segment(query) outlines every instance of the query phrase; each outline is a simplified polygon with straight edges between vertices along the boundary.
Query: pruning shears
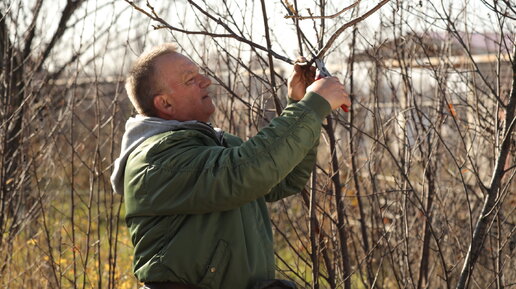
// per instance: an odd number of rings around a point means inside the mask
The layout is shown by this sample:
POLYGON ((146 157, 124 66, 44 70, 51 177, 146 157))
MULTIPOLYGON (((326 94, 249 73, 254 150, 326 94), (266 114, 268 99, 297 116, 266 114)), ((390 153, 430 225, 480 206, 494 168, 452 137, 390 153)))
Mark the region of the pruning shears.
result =
MULTIPOLYGON (((326 68, 324 63, 321 59, 317 58, 315 58, 315 64, 317 69, 316 74, 315 80, 317 81, 318 80, 325 77, 331 77, 331 75, 326 68)), ((344 112, 349 112, 349 108, 345 105, 343 104, 341 107, 344 112)))

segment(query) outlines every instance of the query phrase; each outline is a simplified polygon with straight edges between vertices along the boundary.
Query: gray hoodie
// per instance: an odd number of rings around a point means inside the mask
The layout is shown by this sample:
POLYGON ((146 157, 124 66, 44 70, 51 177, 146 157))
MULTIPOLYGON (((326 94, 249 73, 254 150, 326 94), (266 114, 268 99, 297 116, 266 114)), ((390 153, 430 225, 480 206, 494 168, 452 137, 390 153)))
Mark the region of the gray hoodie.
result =
POLYGON ((113 172, 110 179, 114 192, 121 194, 124 194, 124 174, 127 160, 130 154, 142 143, 151 136, 170 131, 189 129, 193 129, 202 131, 216 138, 222 144, 224 144, 223 135, 223 131, 217 128, 213 128, 211 124, 198 121, 190 121, 182 122, 174 120, 165 120, 160 118, 139 115, 129 118, 126 123, 125 132, 122 139, 120 156, 115 160, 113 172))

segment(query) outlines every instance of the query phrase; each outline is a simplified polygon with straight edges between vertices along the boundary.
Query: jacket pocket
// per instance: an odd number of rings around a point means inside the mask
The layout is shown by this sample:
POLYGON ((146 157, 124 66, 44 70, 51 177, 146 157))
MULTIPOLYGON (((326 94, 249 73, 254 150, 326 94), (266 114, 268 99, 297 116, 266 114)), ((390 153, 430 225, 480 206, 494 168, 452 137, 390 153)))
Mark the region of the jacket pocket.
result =
POLYGON ((219 240, 211 257, 210 260, 206 266, 206 270, 198 285, 203 288, 217 289, 220 288, 221 283, 226 271, 226 269, 230 259, 230 251, 229 244, 223 240, 219 240))

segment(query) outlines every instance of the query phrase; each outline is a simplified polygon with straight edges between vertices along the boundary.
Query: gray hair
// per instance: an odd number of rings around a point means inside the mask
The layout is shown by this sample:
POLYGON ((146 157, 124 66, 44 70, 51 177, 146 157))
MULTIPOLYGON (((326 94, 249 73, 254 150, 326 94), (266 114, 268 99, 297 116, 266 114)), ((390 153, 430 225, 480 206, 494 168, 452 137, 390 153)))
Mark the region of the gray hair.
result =
POLYGON ((161 93, 164 87, 161 82, 161 78, 157 73, 155 68, 156 64, 156 59, 167 54, 176 53, 176 46, 171 43, 166 43, 155 47, 149 51, 142 54, 137 60, 133 66, 126 80, 125 87, 129 98, 138 113, 147 116, 156 116, 153 100, 155 96, 161 93))

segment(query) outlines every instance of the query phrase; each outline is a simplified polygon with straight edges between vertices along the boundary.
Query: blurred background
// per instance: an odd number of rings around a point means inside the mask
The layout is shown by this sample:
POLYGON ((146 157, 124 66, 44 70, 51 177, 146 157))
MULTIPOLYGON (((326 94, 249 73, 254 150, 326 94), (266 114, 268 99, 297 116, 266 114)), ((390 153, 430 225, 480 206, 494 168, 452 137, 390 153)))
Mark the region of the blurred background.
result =
POLYGON ((294 281, 303 288, 516 288, 516 209, 514 112, 516 107, 515 76, 516 5, 510 0, 441 1, 221 0, 138 1, 106 0, 9 0, 0 2, 0 286, 4 288, 136 288, 140 286, 132 273, 132 245, 124 221, 123 196, 113 194, 109 180, 114 160, 118 155, 126 118, 135 114, 124 92, 124 78, 134 60, 146 49, 163 42, 175 42, 179 51, 191 57, 213 80, 212 93, 217 109, 212 124, 246 139, 268 123, 286 104, 286 81, 296 57, 303 54, 310 61, 315 53, 325 60, 329 71, 345 83, 354 101, 349 113, 334 111, 325 121, 316 168, 303 193, 269 206, 275 231, 277 277, 294 281))

